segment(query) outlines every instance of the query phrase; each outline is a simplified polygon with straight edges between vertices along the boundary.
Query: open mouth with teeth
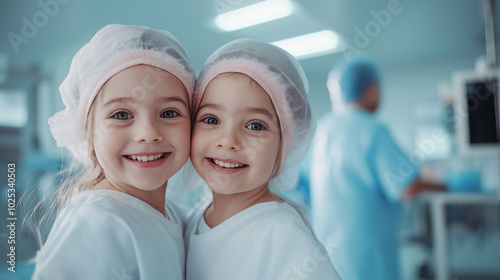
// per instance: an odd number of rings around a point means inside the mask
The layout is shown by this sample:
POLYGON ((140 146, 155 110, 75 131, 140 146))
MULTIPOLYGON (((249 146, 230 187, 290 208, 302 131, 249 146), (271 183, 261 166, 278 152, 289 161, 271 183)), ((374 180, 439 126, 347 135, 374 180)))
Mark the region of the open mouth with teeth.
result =
POLYGON ((218 160, 212 158, 208 159, 213 163, 221 167, 226 168, 236 169, 237 168, 243 168, 248 166, 247 164, 237 163, 230 163, 218 160))
POLYGON ((160 160, 166 157, 166 153, 158 153, 160 154, 152 155, 127 155, 123 156, 130 160, 140 162, 152 162, 160 160))

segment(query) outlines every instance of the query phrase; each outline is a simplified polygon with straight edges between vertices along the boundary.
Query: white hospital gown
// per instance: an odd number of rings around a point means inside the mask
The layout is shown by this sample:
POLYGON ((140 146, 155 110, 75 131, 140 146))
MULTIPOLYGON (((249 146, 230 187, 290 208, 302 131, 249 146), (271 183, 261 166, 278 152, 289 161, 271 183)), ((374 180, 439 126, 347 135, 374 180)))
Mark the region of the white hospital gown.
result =
POLYGON ((182 234, 185 220, 183 213, 167 200, 166 205, 166 217, 143 201, 127 194, 110 190, 94 190, 86 191, 75 197, 69 205, 59 215, 52 229, 46 242, 36 256, 36 265, 33 279, 104 279, 108 280, 131 279, 184 279, 185 265, 185 254, 182 234))
POLYGON ((185 236, 187 258, 186 263, 186 280, 228 280, 297 279, 334 280, 340 278, 331 263, 323 247, 316 242, 313 236, 297 211, 287 203, 271 202, 267 202, 254 205, 244 210, 212 229, 207 226, 203 216, 208 204, 192 215, 185 236))

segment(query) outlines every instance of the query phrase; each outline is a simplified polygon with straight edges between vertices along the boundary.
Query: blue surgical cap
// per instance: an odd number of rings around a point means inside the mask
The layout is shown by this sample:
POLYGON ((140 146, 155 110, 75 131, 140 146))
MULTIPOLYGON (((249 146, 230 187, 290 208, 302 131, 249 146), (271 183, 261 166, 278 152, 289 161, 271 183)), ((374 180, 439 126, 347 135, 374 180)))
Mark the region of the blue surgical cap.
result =
POLYGON ((379 82, 379 71, 373 60, 365 56, 360 56, 348 61, 343 61, 337 64, 332 71, 337 71, 340 75, 338 83, 341 90, 342 99, 346 103, 352 103, 358 101, 368 85, 373 83, 378 84, 379 82))

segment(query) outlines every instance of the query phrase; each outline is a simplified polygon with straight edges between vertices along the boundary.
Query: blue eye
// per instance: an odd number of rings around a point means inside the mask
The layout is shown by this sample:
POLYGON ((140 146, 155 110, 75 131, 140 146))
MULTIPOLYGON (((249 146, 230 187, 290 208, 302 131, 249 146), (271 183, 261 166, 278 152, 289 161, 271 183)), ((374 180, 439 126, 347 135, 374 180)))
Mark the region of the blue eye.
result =
POLYGON ((259 131, 268 129, 261 123, 259 122, 253 122, 251 123, 247 126, 245 127, 251 130, 259 131))
POLYGON ((118 112, 113 115, 112 117, 119 120, 126 120, 132 118, 132 115, 126 112, 125 112, 121 111, 123 112, 118 112))
POLYGON ((176 111, 172 110, 169 110, 162 112, 161 115, 162 118, 173 118, 179 115, 176 111))
POLYGON ((203 117, 202 121, 207 124, 211 125, 215 125, 219 124, 219 122, 215 117, 209 116, 204 118, 203 117))

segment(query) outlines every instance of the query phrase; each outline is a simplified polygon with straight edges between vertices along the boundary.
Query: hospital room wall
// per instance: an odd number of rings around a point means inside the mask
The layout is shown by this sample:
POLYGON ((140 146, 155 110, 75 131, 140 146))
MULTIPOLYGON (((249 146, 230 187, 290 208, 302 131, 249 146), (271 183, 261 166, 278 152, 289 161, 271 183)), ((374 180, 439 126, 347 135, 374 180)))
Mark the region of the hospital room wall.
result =
MULTIPOLYGON (((454 71, 461 70, 473 70, 476 57, 476 55, 471 55, 450 59, 437 59, 388 65, 380 63, 380 67, 382 79, 381 91, 382 95, 381 103, 376 116, 385 124, 386 124, 396 140, 405 151, 408 152, 415 148, 414 138, 415 124, 415 112, 416 106, 424 106, 429 105, 442 107, 441 101, 438 97, 438 84, 443 81, 451 82, 451 76, 454 71)), ((327 73, 322 74, 308 75, 310 83, 310 93, 309 97, 314 117, 318 120, 332 109, 326 86, 326 79, 327 73)), ((436 120, 437 123, 442 120, 436 120)))

